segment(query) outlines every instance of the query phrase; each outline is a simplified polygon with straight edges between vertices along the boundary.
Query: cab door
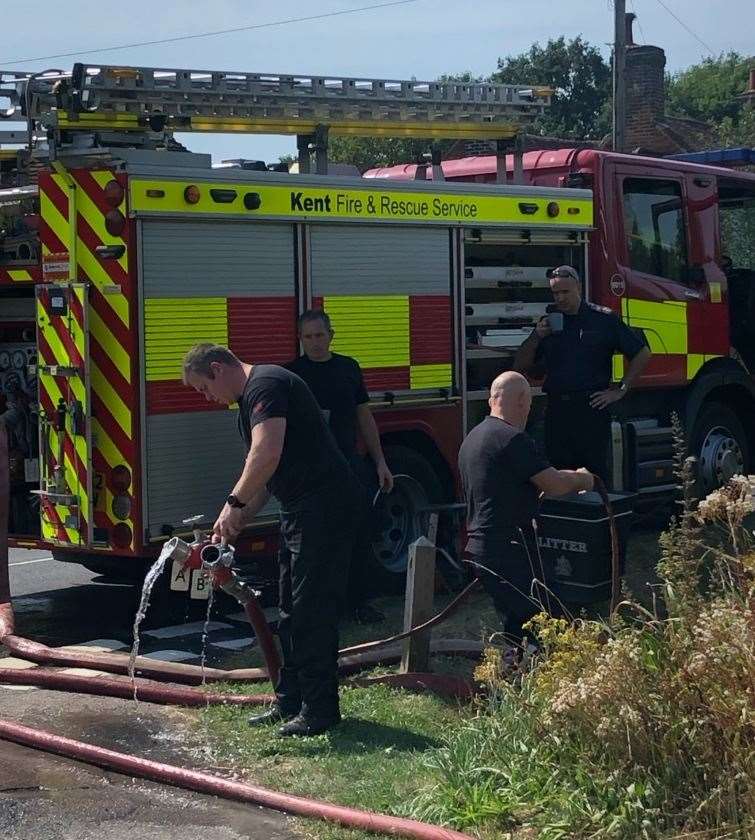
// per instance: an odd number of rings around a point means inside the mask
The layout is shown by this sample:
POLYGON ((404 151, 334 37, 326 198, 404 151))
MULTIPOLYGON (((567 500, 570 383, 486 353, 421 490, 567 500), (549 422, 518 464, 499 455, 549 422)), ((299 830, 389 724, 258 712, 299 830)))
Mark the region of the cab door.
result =
POLYGON ((89 362, 88 286, 84 283, 60 282, 36 285, 36 311, 38 346, 38 364, 37 368, 40 411, 40 512, 42 537, 52 543, 61 546, 87 546, 92 542, 92 524, 90 502, 92 498, 91 413, 89 362))
POLYGON ((653 354, 641 380, 644 385, 667 386, 682 385, 688 381, 689 321, 697 319, 707 294, 705 277, 694 264, 690 238, 690 217, 688 203, 688 187, 683 173, 670 169, 622 165, 615 168, 615 183, 618 208, 617 267, 620 280, 622 315, 630 326, 642 330, 653 354))
POLYGON ((687 376, 690 381, 709 360, 723 356, 728 356, 730 348, 730 324, 727 279, 721 267, 721 245, 718 185, 716 177, 706 173, 688 172, 685 176, 690 234, 690 256, 691 270, 699 297, 692 306, 688 306, 688 339, 687 376))

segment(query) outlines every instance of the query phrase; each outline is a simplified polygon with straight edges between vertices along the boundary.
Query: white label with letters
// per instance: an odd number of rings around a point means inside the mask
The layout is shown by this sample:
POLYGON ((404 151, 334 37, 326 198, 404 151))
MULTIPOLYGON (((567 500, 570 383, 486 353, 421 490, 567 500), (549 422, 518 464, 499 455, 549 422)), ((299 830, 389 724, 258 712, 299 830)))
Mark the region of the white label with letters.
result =
POLYGON ((190 596, 193 599, 205 600, 209 599, 209 592, 211 584, 209 576, 204 573, 201 569, 196 569, 192 571, 190 596))
POLYGON ((179 560, 174 560, 172 564, 170 589, 174 591, 189 591, 192 571, 184 567, 184 563, 179 560))

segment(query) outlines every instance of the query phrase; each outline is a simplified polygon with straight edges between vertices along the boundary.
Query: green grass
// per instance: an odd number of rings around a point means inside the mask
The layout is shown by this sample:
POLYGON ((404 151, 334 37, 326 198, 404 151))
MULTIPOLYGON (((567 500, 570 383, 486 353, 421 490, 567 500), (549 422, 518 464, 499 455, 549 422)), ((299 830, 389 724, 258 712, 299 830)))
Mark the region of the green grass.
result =
MULTIPOLYGON (((201 724, 210 740, 216 760, 222 764, 245 768, 247 778, 276 790, 300 794, 362 809, 408 816, 408 804, 429 779, 425 766, 427 755, 441 746, 444 732, 461 724, 462 716, 458 706, 431 696, 420 696, 375 685, 369 689, 343 688, 341 697, 344 720, 339 727, 322 735, 306 739, 282 739, 276 736, 276 727, 249 728, 245 723, 250 711, 236 707, 211 708, 202 713, 201 724)), ((370 837, 360 831, 350 831, 322 823, 300 820, 297 827, 307 836, 323 840, 370 837)))
MULTIPOLYGON (((274 726, 251 730, 245 723, 252 710, 229 706, 202 711, 199 723, 210 744, 216 765, 241 771, 245 778, 276 790, 301 794, 353 807, 452 825, 484 840, 503 838, 557 840, 567 837, 565 826, 577 823, 595 827, 618 818, 622 826, 651 801, 643 782, 616 778, 593 777, 593 764, 571 747, 560 754, 557 748, 538 739, 519 706, 499 706, 494 714, 473 705, 462 706, 433 697, 377 686, 365 688, 342 688, 343 723, 333 731, 311 739, 278 739, 274 726)), ((477 590, 451 619, 434 631, 434 638, 489 639, 500 627, 488 596, 477 590)), ((649 603, 648 582, 655 582, 654 568, 658 555, 658 532, 646 528, 631 539, 627 570, 628 584, 637 598, 649 603)), ((341 647, 388 636, 402 629, 403 599, 387 596, 373 602, 387 616, 384 623, 367 627, 348 622, 342 626, 341 647)), ((313 840, 353 840, 374 836, 310 820, 295 820, 296 831, 313 840)), ((436 655, 430 664, 433 671, 470 677, 475 664, 471 660, 436 655)), ((250 667, 261 664, 257 650, 226 658, 224 667, 250 667)), ((449 602, 451 595, 441 592, 435 597, 438 611, 449 602)), ((248 691, 250 687, 216 687, 220 690, 248 691)), ((394 668, 380 667, 373 673, 387 673, 394 668)), ((254 692, 271 690, 265 685, 254 687, 254 692)))

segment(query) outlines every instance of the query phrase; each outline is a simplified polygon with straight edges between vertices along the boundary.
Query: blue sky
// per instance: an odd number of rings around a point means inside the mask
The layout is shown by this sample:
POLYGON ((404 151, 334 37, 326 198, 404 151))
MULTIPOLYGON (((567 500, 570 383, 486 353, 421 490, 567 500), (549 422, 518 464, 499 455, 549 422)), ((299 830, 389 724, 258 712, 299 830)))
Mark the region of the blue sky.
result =
MULTIPOLYGON (((236 27, 360 7, 382 2, 378 0, 203 0, 131 0, 125 3, 42 0, 35 4, 4 3, 2 69, 40 70, 50 66, 67 68, 74 61, 259 72, 372 77, 432 79, 445 72, 470 71, 481 76, 495 70, 498 57, 523 52, 534 42, 579 35, 607 52, 613 29, 613 12, 610 0, 418 0, 412 3, 339 16, 169 44, 100 52, 104 47, 236 27), (88 50, 84 56, 33 61, 29 59, 77 50, 88 50)), ((710 54, 735 50, 744 54, 755 54, 752 0, 724 0, 723 4, 692 0, 627 0, 627 10, 636 12, 635 40, 664 47, 670 71, 680 70, 710 54), (686 30, 668 11, 673 12, 694 34, 686 30)), ((192 150, 210 152, 214 158, 243 157, 276 160, 279 154, 295 152, 295 139, 284 137, 191 135, 186 141, 192 150)))

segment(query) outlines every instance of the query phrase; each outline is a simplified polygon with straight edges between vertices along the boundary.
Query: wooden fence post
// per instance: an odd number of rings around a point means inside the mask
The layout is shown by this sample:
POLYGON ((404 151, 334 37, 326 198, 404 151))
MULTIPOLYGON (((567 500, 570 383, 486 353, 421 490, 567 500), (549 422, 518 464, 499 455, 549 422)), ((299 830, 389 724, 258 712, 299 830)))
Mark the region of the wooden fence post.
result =
MULTIPOLYGON (((432 618, 433 613, 435 578, 435 561, 436 549, 434 544, 423 536, 410 545, 406 589, 404 620, 404 632, 419 625, 432 618)), ((431 629, 404 640, 400 673, 428 671, 430 650, 431 629)))

